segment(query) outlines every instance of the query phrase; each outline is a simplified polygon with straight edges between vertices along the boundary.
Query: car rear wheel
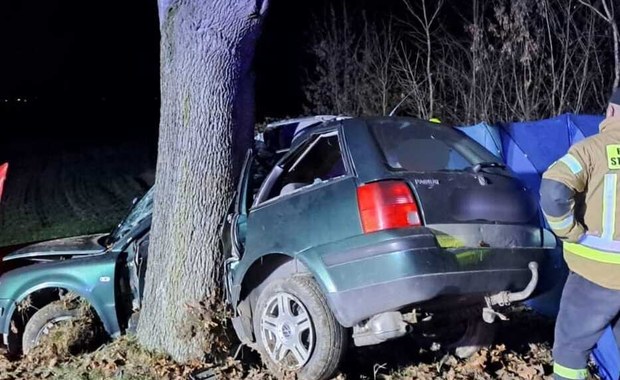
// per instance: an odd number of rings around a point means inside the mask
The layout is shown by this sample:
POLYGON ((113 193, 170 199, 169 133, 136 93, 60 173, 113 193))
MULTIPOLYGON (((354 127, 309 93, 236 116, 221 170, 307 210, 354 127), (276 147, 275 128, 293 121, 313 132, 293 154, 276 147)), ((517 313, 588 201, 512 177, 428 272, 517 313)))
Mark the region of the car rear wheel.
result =
POLYGON ((296 373, 299 378, 309 380, 320 380, 328 378, 336 371, 346 349, 346 331, 335 319, 319 287, 310 276, 293 276, 287 278, 275 280, 265 286, 258 298, 253 321, 258 348, 265 364, 273 374, 280 375, 288 372, 296 373))
POLYGON ((454 350, 454 355, 462 359, 469 358, 483 348, 490 346, 493 342, 496 332, 496 324, 489 324, 480 319, 469 319, 464 322, 462 334, 458 339, 449 345, 450 348, 454 350))
POLYGON ((26 354, 40 343, 43 338, 48 335, 56 328, 65 323, 75 320, 78 316, 78 310, 70 308, 62 302, 53 302, 43 307, 34 314, 27 323, 25 327, 22 339, 22 345, 23 353, 26 354))

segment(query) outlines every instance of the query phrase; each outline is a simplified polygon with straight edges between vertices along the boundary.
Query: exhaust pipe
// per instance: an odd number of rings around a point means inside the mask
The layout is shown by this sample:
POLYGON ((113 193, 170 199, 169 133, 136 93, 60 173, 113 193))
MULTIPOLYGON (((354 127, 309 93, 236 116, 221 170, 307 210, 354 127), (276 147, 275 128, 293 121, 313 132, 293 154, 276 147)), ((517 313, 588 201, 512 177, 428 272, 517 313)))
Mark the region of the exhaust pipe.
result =
POLYGON ((507 320, 507 317, 497 312, 493 308, 493 306, 498 306, 503 307, 511 305, 512 303, 522 301, 530 297, 534 291, 538 283, 539 276, 538 271, 538 264, 535 262, 529 262, 528 267, 531 273, 531 278, 527 286, 522 290, 518 292, 514 292, 504 291, 485 297, 486 307, 483 308, 483 319, 488 323, 494 323, 495 317, 499 317, 502 320, 507 320))

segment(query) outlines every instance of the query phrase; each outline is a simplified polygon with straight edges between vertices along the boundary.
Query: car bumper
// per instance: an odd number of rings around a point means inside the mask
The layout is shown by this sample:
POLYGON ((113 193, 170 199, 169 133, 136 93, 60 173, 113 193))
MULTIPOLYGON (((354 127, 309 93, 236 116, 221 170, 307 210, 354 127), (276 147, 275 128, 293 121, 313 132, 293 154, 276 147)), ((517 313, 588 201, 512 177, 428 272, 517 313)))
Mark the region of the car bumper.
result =
POLYGON ((13 302, 12 300, 8 299, 0 299, 0 327, 2 327, 3 343, 6 346, 8 343, 8 336, 9 332, 8 329, 5 329, 4 326, 9 326, 9 324, 5 322, 8 317, 8 312, 13 302))
POLYGON ((470 248, 448 249, 439 248, 433 234, 423 229, 412 234, 401 234, 388 239, 379 239, 376 243, 340 252, 336 255, 323 255, 323 261, 326 272, 331 280, 331 289, 327 289, 326 295, 334 315, 343 326, 350 327, 376 314, 421 305, 442 296, 463 296, 474 295, 483 301, 483 296, 502 291, 518 291, 523 289, 531 279, 531 273, 527 265, 533 261, 543 266, 553 248, 534 247, 524 248, 470 248))

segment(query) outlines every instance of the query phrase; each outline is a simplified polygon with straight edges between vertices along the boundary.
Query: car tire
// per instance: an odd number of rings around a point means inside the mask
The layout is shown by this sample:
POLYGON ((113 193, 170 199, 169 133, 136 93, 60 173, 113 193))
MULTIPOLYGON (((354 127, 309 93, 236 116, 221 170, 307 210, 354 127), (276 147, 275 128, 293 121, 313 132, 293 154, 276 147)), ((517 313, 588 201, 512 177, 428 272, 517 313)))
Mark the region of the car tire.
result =
POLYGON ((39 309, 28 321, 24 329, 24 332, 22 338, 22 349, 24 354, 26 354, 40 343, 40 339, 56 324, 65 321, 69 321, 77 318, 79 310, 70 308, 62 302, 53 302, 39 309))
POLYGON ((465 328, 463 333, 459 339, 453 343, 449 345, 454 351, 454 355, 459 358, 464 359, 471 357, 480 350, 491 345, 495 337, 496 331, 496 324, 489 324, 480 319, 470 319, 465 322, 465 328))
POLYGON ((314 280, 308 276, 295 275, 290 277, 275 280, 267 284, 260 293, 253 315, 253 325, 258 349, 267 368, 278 377, 293 372, 298 378, 306 380, 322 380, 330 377, 335 373, 347 347, 347 338, 346 329, 339 324, 332 313, 322 292, 314 280))

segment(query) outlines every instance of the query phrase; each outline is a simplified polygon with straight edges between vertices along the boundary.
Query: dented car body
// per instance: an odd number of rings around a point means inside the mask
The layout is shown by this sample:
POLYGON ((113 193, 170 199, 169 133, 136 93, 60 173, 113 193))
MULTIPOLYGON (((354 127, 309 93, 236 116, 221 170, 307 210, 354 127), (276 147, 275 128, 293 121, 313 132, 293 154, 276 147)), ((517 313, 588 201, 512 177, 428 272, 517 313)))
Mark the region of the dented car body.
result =
POLYGON ((297 121, 288 126, 296 131, 285 133, 286 123, 265 130, 265 142, 289 135, 289 142, 271 151, 277 161, 260 176, 263 151, 249 152, 236 197, 222 230, 222 247, 229 258, 226 263, 228 298, 235 311, 233 324, 241 340, 258 348, 273 366, 298 370, 303 377, 329 370, 313 362, 320 339, 327 339, 332 346, 340 344, 332 337, 324 337, 320 326, 292 326, 290 321, 302 318, 289 310, 295 307, 316 321, 333 317, 342 328, 347 328, 356 345, 374 344, 404 335, 415 319, 411 314, 441 310, 461 310, 473 305, 488 321, 499 315, 493 307, 530 297, 538 279, 537 265, 545 262, 556 243, 555 237, 542 227, 535 200, 509 171, 486 150, 455 129, 415 119, 386 117, 382 118, 335 118, 307 123, 303 126, 297 121), (323 302, 331 316, 303 303, 314 304, 316 300, 294 286, 285 286, 299 276, 309 278, 320 292, 319 303, 323 302), (286 333, 291 330, 308 337, 291 342, 286 333), (278 299, 293 300, 290 305, 273 306, 278 299), (283 358, 289 354, 293 366, 283 358))
POLYGON ((20 353, 22 348, 22 334, 30 319, 38 310, 70 293, 87 301, 96 312, 109 336, 117 336, 128 327, 131 315, 139 311, 148 246, 152 207, 153 188, 147 194, 134 205, 126 218, 110 234, 98 234, 60 239, 29 245, 7 255, 3 259, 3 268, 13 268, 0 275, 0 330, 3 336, 3 341, 13 353, 20 353))
MULTIPOLYGON (((470 319, 472 309, 476 319, 492 322, 508 304, 524 300, 544 289, 537 289, 538 265, 544 265, 556 245, 555 237, 541 225, 541 218, 535 200, 508 169, 482 147, 455 129, 415 119, 390 117, 362 118, 323 116, 272 123, 248 153, 231 206, 221 225, 221 248, 226 258, 224 269, 227 300, 233 311, 232 323, 241 341, 260 350, 266 365, 273 370, 294 370, 304 379, 325 379, 335 371, 350 338, 356 346, 372 345, 403 336, 429 320, 436 320, 445 314, 470 319)), ((37 309, 71 291, 89 302, 112 337, 131 327, 133 317, 139 312, 148 248, 153 192, 152 188, 112 233, 57 240, 28 246, 5 257, 5 263, 15 268, 0 275, 0 330, 8 347, 23 345, 19 335, 37 309)))

